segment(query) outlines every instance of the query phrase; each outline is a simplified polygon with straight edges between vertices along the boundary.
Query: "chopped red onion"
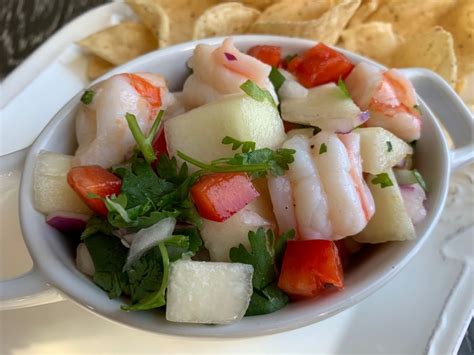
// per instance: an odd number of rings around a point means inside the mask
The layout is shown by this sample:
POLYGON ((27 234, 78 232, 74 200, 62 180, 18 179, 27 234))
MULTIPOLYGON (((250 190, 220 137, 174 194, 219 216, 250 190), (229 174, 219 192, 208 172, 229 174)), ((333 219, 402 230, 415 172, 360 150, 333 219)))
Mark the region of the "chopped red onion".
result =
POLYGON ((236 56, 230 53, 226 52, 224 52, 224 54, 227 60, 231 61, 235 61, 237 60, 236 56))
POLYGON ((424 201, 426 200, 426 196, 425 192, 422 187, 418 184, 414 184, 404 185, 400 185, 400 190, 404 203, 406 209, 409 216, 413 223, 413 224, 417 224, 425 218, 427 213, 426 209, 424 205, 424 201))
POLYGON ((369 118, 369 113, 368 111, 364 111, 360 113, 358 118, 361 123, 362 123, 366 122, 369 118))
POLYGON ((50 214, 46 217, 46 222, 53 227, 61 232, 66 233, 79 233, 83 231, 86 227, 89 216, 75 213, 58 211, 50 214))

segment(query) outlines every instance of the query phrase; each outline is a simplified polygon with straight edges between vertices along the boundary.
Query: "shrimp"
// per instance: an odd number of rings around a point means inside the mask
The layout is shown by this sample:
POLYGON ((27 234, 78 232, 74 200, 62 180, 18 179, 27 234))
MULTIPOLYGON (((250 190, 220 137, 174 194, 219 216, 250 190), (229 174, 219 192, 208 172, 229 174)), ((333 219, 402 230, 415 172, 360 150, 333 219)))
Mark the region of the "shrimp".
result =
POLYGON ((193 55, 188 62, 188 65, 193 71, 184 84, 183 91, 183 101, 188 108, 194 108, 208 103, 217 100, 224 95, 238 93, 242 92, 240 87, 245 81, 250 80, 254 82, 260 87, 269 91, 272 95, 275 101, 278 102, 278 98, 268 76, 271 70, 270 66, 249 55, 243 53, 236 49, 231 38, 227 38, 220 47, 215 47, 203 44, 196 46, 193 55))
POLYGON ((373 65, 365 63, 359 63, 352 71, 346 79, 345 82, 352 98, 362 111, 369 110, 370 117, 365 126, 373 126, 382 127, 390 131, 405 141, 410 142, 419 139, 421 128, 420 112, 415 108, 417 104, 415 91, 411 83, 398 72, 392 69, 387 71, 384 71, 373 65))
POLYGON ((81 106, 76 117, 76 134, 78 146, 73 162, 73 166, 84 165, 99 165, 108 168, 123 161, 130 156, 136 143, 129 129, 125 116, 127 112, 135 115, 142 131, 146 134, 151 127, 159 110, 167 108, 175 103, 173 95, 169 93, 164 78, 160 75, 148 73, 138 73, 134 74, 118 74, 91 87, 94 94, 92 102, 81 106))
POLYGON ((375 212, 375 205, 371 194, 363 178, 362 171, 362 163, 359 151, 360 139, 359 135, 355 133, 343 134, 339 135, 322 131, 310 139, 301 135, 292 137, 284 143, 282 147, 296 150, 295 161, 291 164, 287 173, 282 177, 273 177, 268 179, 268 183, 274 211, 281 232, 291 228, 295 229, 299 239, 322 239, 335 240, 356 234, 364 228, 375 212))

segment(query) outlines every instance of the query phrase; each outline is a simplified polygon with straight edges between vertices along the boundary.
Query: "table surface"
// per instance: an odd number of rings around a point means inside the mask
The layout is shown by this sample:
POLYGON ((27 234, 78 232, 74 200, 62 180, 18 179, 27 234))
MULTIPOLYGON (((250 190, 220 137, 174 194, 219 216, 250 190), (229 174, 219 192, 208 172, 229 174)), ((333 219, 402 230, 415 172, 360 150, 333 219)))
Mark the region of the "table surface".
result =
MULTIPOLYGON (((0 77, 3 78, 13 70, 33 51, 47 39, 56 31, 69 21, 91 8, 107 2, 106 0, 77 0, 73 1, 61 0, 38 0, 32 1, 4 0, 0 0, 0 34, 0 50, 2 54, 0 57, 0 77)), ((463 355, 474 354, 474 322, 471 322, 458 354, 463 355)))

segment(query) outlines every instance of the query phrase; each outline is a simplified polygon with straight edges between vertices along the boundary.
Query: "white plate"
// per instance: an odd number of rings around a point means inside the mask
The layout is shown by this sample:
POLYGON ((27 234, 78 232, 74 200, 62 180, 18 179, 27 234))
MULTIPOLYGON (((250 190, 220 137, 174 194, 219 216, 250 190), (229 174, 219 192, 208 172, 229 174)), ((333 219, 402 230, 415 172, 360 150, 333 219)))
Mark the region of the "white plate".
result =
MULTIPOLYGON (((345 353, 364 353, 443 354, 456 352, 472 315, 474 304, 472 294, 474 257, 472 238, 474 231, 474 215, 465 211, 474 211, 474 165, 453 175, 450 194, 442 219, 428 242, 407 267, 386 286, 356 306, 328 320, 291 332, 251 339, 216 342, 184 339, 150 334, 116 325, 84 311, 69 301, 32 308, 0 313, 1 353, 34 353, 46 352, 66 353, 137 352, 173 353, 181 352, 224 353, 230 352, 263 353, 285 352, 345 353)), ((87 83, 85 76, 85 60, 78 48, 71 42, 116 22, 122 18, 133 16, 123 4, 115 3, 102 6, 85 14, 66 26, 35 52, 1 84, 0 155, 28 146, 56 111, 87 83)), ((15 205, 19 175, 0 175, 0 269, 2 277, 10 277, 28 269, 31 263, 21 239, 15 205)))

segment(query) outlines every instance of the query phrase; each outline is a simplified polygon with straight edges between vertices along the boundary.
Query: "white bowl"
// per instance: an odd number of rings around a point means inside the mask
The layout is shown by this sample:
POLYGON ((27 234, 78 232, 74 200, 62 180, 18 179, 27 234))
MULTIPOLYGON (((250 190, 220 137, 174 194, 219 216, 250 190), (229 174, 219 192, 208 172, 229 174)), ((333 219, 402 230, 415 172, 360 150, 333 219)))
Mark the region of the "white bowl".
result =
MULTIPOLYGON (((56 289, 85 308, 99 315, 122 324, 156 333, 186 336, 211 337, 246 337, 273 333, 301 327, 327 318, 357 303, 381 287, 403 268, 421 247, 437 222, 446 198, 451 167, 457 167, 473 159, 471 135, 473 125, 470 113, 449 86, 437 74, 421 69, 406 69, 405 73, 412 81, 419 92, 420 97, 430 102, 438 114, 451 118, 448 127, 457 143, 464 146, 450 153, 439 125, 428 107, 420 100, 423 124, 421 137, 416 146, 416 165, 425 178, 430 190, 426 206, 428 211, 426 219, 416 227, 418 238, 413 241, 387 243, 373 248, 345 277, 345 288, 341 291, 330 292, 319 298, 292 303, 280 311, 266 315, 245 318, 237 324, 222 326, 195 325, 167 322, 161 311, 135 312, 126 312, 119 310, 123 300, 112 300, 87 277, 77 270, 74 262, 75 250, 65 237, 45 223, 45 217, 33 207, 33 171, 38 153, 43 149, 70 154, 75 151, 74 116, 81 93, 77 95, 61 109, 43 131, 29 150, 24 167, 20 190, 20 214, 23 236, 34 261, 34 269, 28 274, 16 279, 0 282, 1 308, 8 309, 29 306, 59 300, 56 289)), ((188 72, 185 64, 197 43, 218 44, 223 38, 213 38, 179 45, 150 53, 113 70, 98 81, 121 72, 147 71, 162 73, 169 81, 171 90, 179 90, 188 72)), ((234 36, 235 44, 241 51, 257 44, 281 45, 285 54, 303 51, 315 45, 313 41, 273 36, 234 36)), ((370 61, 360 56, 340 50, 354 62, 370 61)), ((4 156, 3 164, 13 164, 19 155, 4 156)))

